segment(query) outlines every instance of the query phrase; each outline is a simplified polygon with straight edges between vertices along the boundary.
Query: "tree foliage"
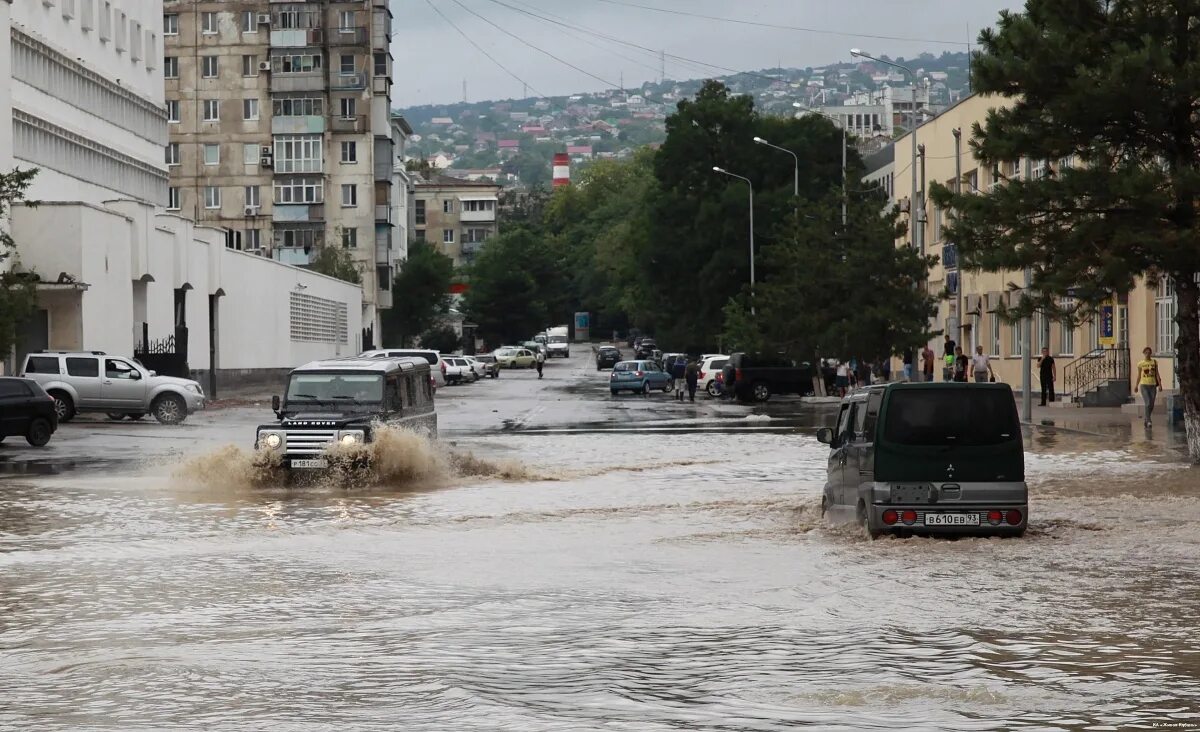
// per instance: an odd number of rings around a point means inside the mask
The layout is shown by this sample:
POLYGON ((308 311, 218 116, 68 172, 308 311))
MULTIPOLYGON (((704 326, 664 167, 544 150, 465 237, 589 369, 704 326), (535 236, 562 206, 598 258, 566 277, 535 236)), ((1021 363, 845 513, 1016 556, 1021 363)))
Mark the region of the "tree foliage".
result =
POLYGON ((462 347, 461 339, 453 328, 444 324, 435 324, 420 334, 419 339, 421 347, 438 351, 442 353, 453 353, 459 351, 462 347))
POLYGON ((333 246, 325 246, 320 248, 316 256, 309 265, 309 270, 354 284, 362 284, 362 275, 348 250, 333 246))
POLYGON ((448 311, 450 303, 449 291, 454 276, 452 260, 425 242, 410 242, 408 249, 408 257, 401 265, 394 279, 392 288, 393 304, 391 309, 383 311, 382 318, 383 342, 404 347, 412 345, 413 339, 428 331, 448 311))
POLYGON ((1051 161, 1051 174, 1041 180, 1015 179, 988 196, 956 195, 943 186, 932 186, 932 198, 938 205, 957 211, 946 235, 958 244, 964 265, 993 271, 1030 269, 1033 284, 1013 314, 1024 315, 1036 309, 1059 315, 1059 298, 1070 293, 1085 311, 1116 293, 1130 292, 1138 277, 1171 277, 1178 300, 1177 362, 1192 457, 1200 462, 1200 307, 1195 273, 1200 272, 1200 120, 1195 99, 1200 98, 1200 3, 1165 0, 1109 0, 1103 3, 1028 0, 1024 13, 1002 12, 997 28, 981 34, 982 48, 974 63, 974 89, 1010 99, 1012 105, 994 110, 973 131, 972 149, 979 160, 991 166, 1024 158, 1051 161), (1078 163, 1074 168, 1060 163, 1072 155, 1078 163))
POLYGON ((464 312, 467 318, 478 325, 477 336, 492 346, 525 340, 569 308, 571 299, 566 286, 567 278, 564 261, 538 229, 516 227, 490 239, 468 269, 469 287, 463 299, 464 312))
MULTIPOLYGON (((20 270, 15 241, 7 229, 0 227, 0 363, 8 358, 16 344, 20 329, 36 309, 37 300, 36 287, 36 276, 20 270)), ((0 173, 0 222, 8 221, 12 205, 25 202, 25 195, 38 169, 22 170, 16 169, 8 173, 0 173)))

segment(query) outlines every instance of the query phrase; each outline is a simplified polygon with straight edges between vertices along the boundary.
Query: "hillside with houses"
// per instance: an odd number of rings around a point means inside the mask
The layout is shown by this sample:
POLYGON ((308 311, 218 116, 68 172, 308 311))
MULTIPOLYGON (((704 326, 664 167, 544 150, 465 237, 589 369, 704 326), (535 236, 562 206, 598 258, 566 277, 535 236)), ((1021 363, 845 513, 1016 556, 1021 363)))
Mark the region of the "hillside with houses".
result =
MULTIPOLYGON (((415 162, 423 161, 447 175, 472 180, 491 180, 506 186, 543 186, 550 182, 552 155, 566 151, 576 168, 596 160, 627 158, 642 146, 659 144, 665 137, 665 121, 679 102, 697 93, 704 79, 681 81, 647 82, 638 88, 550 97, 419 106, 400 110, 415 130, 408 153, 415 162)), ((716 77, 737 93, 751 95, 761 113, 784 115, 810 110, 837 117, 845 110, 872 108, 871 114, 846 117, 850 130, 860 138, 890 139, 908 128, 911 111, 903 104, 912 88, 902 74, 887 66, 869 61, 810 68, 775 68, 716 77)), ((897 60, 913 67, 919 78, 917 114, 935 114, 968 93, 969 57, 962 52, 897 60)))

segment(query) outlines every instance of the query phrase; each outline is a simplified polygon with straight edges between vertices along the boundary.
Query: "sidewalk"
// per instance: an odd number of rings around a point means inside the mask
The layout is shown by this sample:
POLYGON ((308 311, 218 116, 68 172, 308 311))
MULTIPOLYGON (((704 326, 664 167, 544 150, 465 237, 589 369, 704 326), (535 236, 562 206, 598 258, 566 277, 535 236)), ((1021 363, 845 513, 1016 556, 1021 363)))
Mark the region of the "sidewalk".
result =
MULTIPOLYGON (((1175 428, 1168 426, 1165 405, 1158 404, 1152 419, 1153 427, 1146 428, 1142 418, 1118 407, 1067 408, 1041 407, 1035 399, 1032 411, 1032 420, 1029 424, 1036 430, 1055 431, 1067 431, 1140 443, 1147 442, 1170 447, 1186 446, 1186 438, 1182 426, 1175 428)), ((1022 407, 1018 396, 1017 407, 1019 413, 1022 407)))

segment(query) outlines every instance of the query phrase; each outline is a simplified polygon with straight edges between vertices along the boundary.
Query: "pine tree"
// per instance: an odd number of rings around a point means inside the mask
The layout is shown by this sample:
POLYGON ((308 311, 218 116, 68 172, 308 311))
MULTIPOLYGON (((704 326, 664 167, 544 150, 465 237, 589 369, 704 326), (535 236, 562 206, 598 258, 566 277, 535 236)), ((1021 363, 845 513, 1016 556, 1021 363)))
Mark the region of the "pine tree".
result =
POLYGON ((1139 277, 1172 279, 1178 304, 1177 364, 1191 459, 1200 463, 1200 294, 1196 278, 1200 268, 1200 117, 1197 113, 1200 79, 1200 0, 1028 0, 1024 13, 1002 12, 996 29, 984 31, 973 65, 973 90, 1012 99, 1011 107, 993 110, 974 130, 973 152, 982 163, 993 167, 1023 158, 1050 161, 1048 176, 1038 180, 1013 180, 990 195, 954 194, 944 186, 932 185, 931 196, 938 206, 956 211, 946 234, 957 243, 964 266, 992 271, 1030 269, 1033 283, 1012 315, 1027 315, 1037 310, 1074 318, 1079 312, 1063 313, 1056 305, 1069 293, 1085 313, 1114 294, 1131 291, 1139 277), (1059 163, 1074 156, 1075 166, 1059 163))

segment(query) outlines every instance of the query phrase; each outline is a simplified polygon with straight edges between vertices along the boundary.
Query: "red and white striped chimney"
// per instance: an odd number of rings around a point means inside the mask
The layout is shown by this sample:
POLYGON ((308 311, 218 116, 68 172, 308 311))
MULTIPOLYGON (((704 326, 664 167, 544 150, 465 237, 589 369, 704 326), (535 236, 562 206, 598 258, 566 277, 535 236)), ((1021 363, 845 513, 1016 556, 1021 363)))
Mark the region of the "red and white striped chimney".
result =
POLYGON ((557 187, 570 185, 570 161, 567 153, 555 153, 553 160, 553 186, 557 187))

